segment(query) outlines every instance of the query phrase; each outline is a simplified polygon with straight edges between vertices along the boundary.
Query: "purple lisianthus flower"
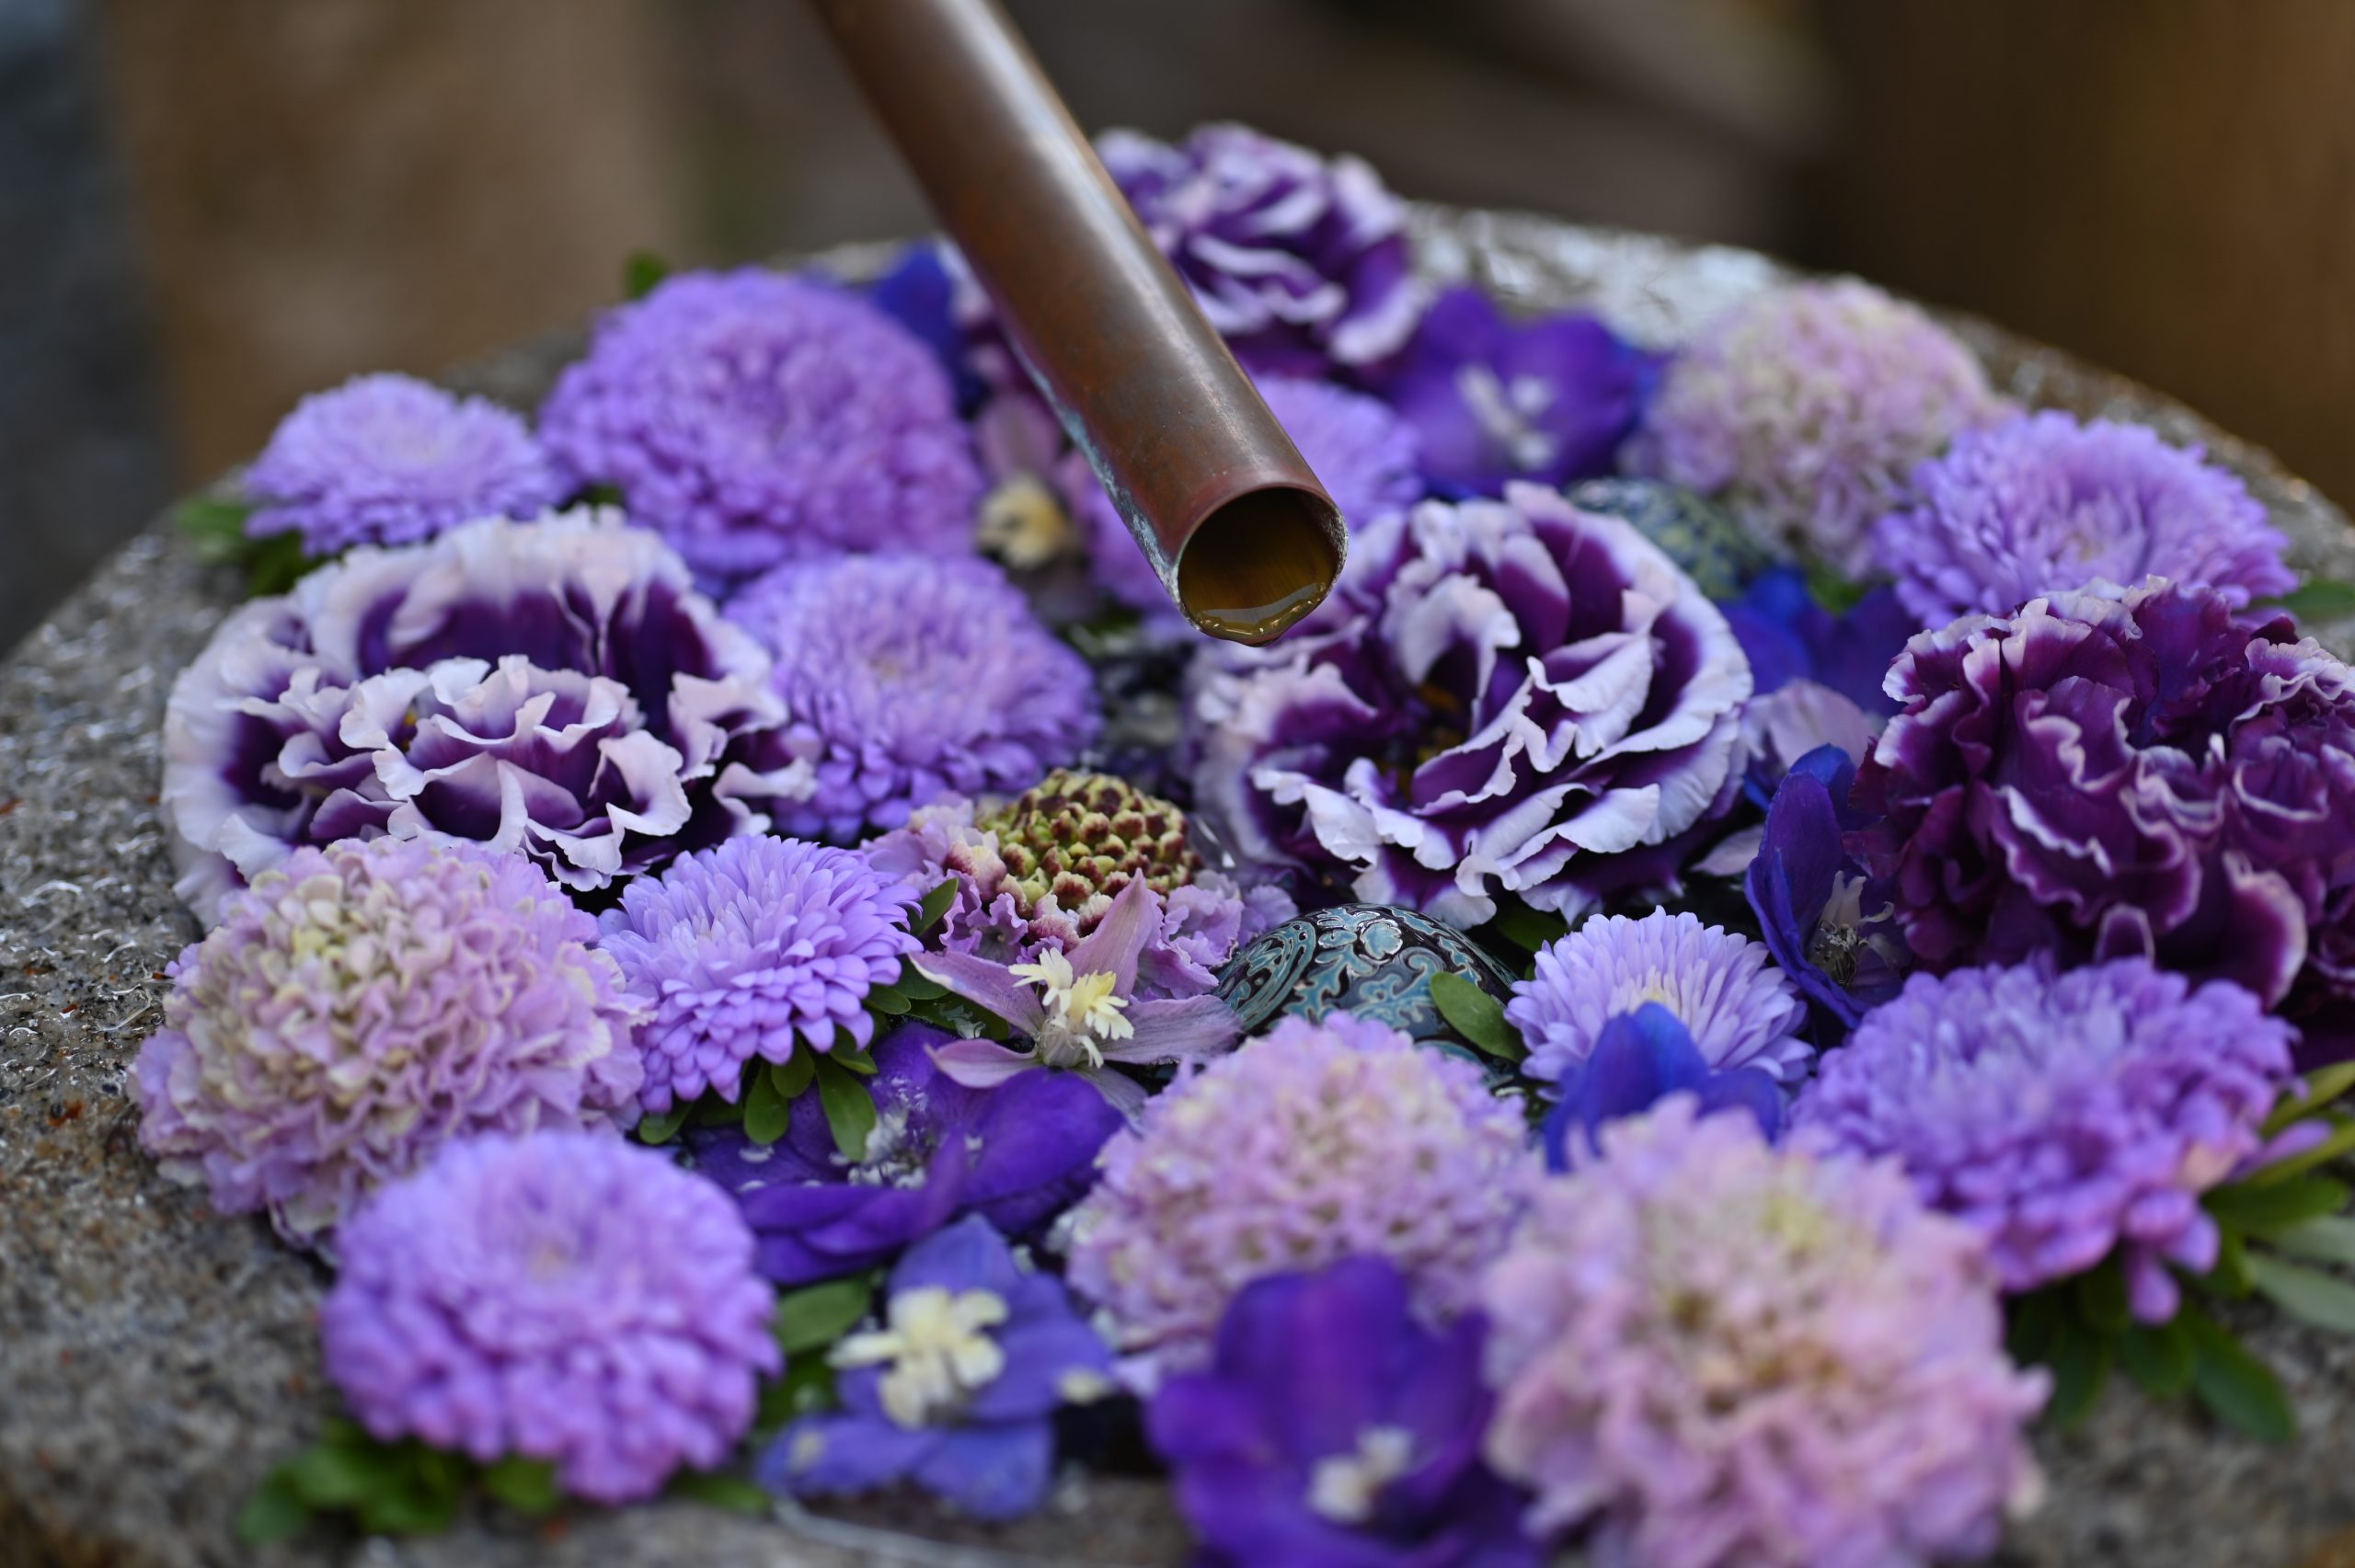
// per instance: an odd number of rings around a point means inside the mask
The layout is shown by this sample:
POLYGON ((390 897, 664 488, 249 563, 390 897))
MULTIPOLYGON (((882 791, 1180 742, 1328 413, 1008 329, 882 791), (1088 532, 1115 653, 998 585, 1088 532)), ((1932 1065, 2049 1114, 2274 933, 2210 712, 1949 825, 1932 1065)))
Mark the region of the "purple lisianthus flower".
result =
POLYGON ((785 734, 793 750, 815 757, 815 792, 780 811, 780 828, 798 837, 851 839, 865 826, 897 828, 916 809, 948 796, 1025 790, 1052 768, 1074 761, 1101 727, 1092 674, 1084 660, 1052 635, 999 569, 977 557, 846 555, 789 565, 749 586, 729 603, 727 613, 774 654, 774 687, 795 716, 785 734))
POLYGON ((2065 412, 2046 411, 1982 430, 1960 432, 1946 453, 1922 464, 1912 477, 1913 503, 1880 519, 1874 534, 1877 563, 1898 578, 1896 591, 1923 625, 1936 627, 1971 612, 2004 614, 2037 595, 2090 590, 2117 593, 2153 576, 2212 589, 2237 608, 2298 586, 2280 556, 2288 543, 2237 476, 2141 426, 2104 420, 2083 423, 2065 412))
POLYGON ((1412 275, 1401 203, 1364 162, 1346 155, 1328 159, 1236 124, 1203 125, 1175 146, 1125 130, 1107 132, 1096 141, 1102 162, 1155 243, 1190 288, 1208 320, 1253 369, 1315 376, 1333 365, 1363 366, 1394 352, 1411 332, 1423 306, 1423 291, 1412 275))
POLYGON ((240 488, 253 508, 245 527, 251 538, 294 532, 307 555, 324 558, 362 544, 404 544, 421 541, 459 524, 488 517, 534 518, 561 498, 564 487, 540 444, 519 417, 480 397, 460 398, 408 375, 380 373, 352 378, 339 387, 305 397, 279 425, 262 452, 241 476, 240 488))
POLYGON ((1887 889, 1875 887, 1844 848, 1844 834, 1869 824, 1848 807, 1855 770, 1845 750, 1828 744, 1798 760, 1773 793, 1759 850, 1745 872, 1745 892, 1775 964, 1828 1018, 1833 1035, 1854 1027, 1867 1012, 1894 994, 1912 958, 1895 926, 1887 889))
POLYGON ((2169 1265, 2200 1275, 2214 1266, 2220 1236, 2199 1196, 2231 1175, 2267 1142, 2261 1126, 2292 1080, 2292 1030, 2243 988, 2220 980, 2197 987, 2137 957, 2054 974, 2047 963, 1913 977, 1896 999, 1872 1011, 1798 1099, 1793 1126, 1848 1151, 1901 1160, 1923 1201, 1984 1233, 2006 1291, 2024 1291, 2086 1271, 2116 1253, 2136 1317, 2152 1323, 2171 1319, 2180 1298, 2169 1265))
POLYGON ((815 279, 750 269, 676 275, 601 321, 587 357, 566 370, 540 413, 541 440, 576 482, 617 486, 634 520, 660 531, 701 576, 721 580, 747 578, 787 559, 882 545, 917 553, 957 554, 969 549, 981 478, 947 373, 925 345, 866 298, 815 279))
POLYGON ((661 540, 606 513, 574 512, 526 523, 485 520, 403 548, 362 547, 303 578, 287 596, 254 600, 232 614, 175 685, 166 715, 162 808, 182 875, 176 890, 209 921, 224 894, 283 860, 297 845, 381 835, 468 840, 526 854, 568 889, 588 893, 663 864, 674 853, 764 827, 779 796, 808 794, 808 767, 788 760, 775 729, 784 718, 762 649, 694 589, 685 567, 661 540))
POLYGON ((1701 1052, 1685 1023, 1660 1002, 1648 1001, 1631 1012, 1615 1014, 1604 1024, 1589 1053, 1564 1069, 1556 1089, 1557 1103, 1543 1122, 1543 1142, 1550 1170, 1560 1172, 1581 1155, 1599 1150, 1598 1135, 1603 1126, 1645 1112, 1671 1093, 1692 1094, 1701 1116, 1733 1110, 1750 1115, 1771 1142, 1779 1136, 1785 1115, 1784 1092, 1773 1075, 1758 1066, 1714 1069, 1701 1052))
POLYGON ((787 1131, 775 1145, 754 1145, 740 1127, 689 1128, 685 1140, 698 1169, 732 1194, 758 1238, 760 1271, 781 1285, 806 1284, 878 1266, 961 1215, 977 1214, 1017 1240, 1035 1234, 1088 1187, 1097 1153, 1123 1120, 1097 1090, 1073 1074, 1025 1073, 990 1090, 967 1089, 940 1072, 930 1054, 955 1037, 923 1023, 904 1023, 879 1041, 871 1053, 878 1071, 865 1082, 878 1116, 860 1161, 843 1159, 816 1093, 792 1101, 787 1131))
POLYGON ((611 957, 594 949, 595 925, 525 860, 465 844, 381 840, 298 850, 228 900, 220 925, 170 966, 164 1026, 141 1047, 129 1088, 143 1110, 141 1138, 174 1181, 208 1183, 215 1209, 227 1214, 266 1209, 277 1232, 294 1245, 315 1245, 373 1188, 422 1166, 442 1145, 482 1132, 622 1127, 635 1121, 642 1069, 629 1035, 641 1015, 611 957))
POLYGON ((1364 1568, 1534 1568, 1540 1550, 1518 1527, 1523 1499, 1483 1463, 1479 1448, 1493 1404, 1479 1370, 1487 1325, 1475 1313, 1437 1333, 1413 1319, 1407 1280, 1386 1258, 1346 1258, 1316 1273, 1275 1275, 1244 1288, 1221 1319, 1212 1359, 1202 1370, 1172 1376, 1155 1391, 1146 1418, 1151 1443, 1172 1470, 1178 1505, 1215 1564, 1345 1564, 1364 1568))
POLYGON ((564 1492, 615 1505, 653 1496, 675 1470, 717 1468, 752 1424, 760 1376, 779 1371, 781 1357, 770 1327, 774 1294, 753 1271, 752 1238, 723 1194, 655 1151, 583 1132, 488 1137, 448 1147, 426 1169, 382 1191, 338 1233, 341 1270, 320 1311, 326 1368, 356 1417, 380 1441, 412 1436, 486 1463, 509 1457, 552 1462, 564 1492))
POLYGON ((1637 920, 1616 915, 1593 917, 1537 952, 1533 977, 1518 983, 1504 1012, 1527 1044, 1523 1073, 1549 1085, 1592 1055, 1611 1019, 1653 1001, 1661 1004, 1686 1028, 1704 1060, 1717 1070, 1755 1066, 1780 1082, 1802 1071, 1813 1050, 1800 1036, 1806 1009, 1787 979, 1772 966, 1767 948, 1736 933, 1705 924, 1693 913, 1658 910, 1637 920))
POLYGON ((999 1520, 1028 1514, 1043 1501, 1052 1477, 1054 1411, 1067 1403, 1086 1403, 1113 1391, 1111 1352, 1077 1313, 1061 1280, 1028 1269, 983 1219, 971 1216, 915 1244, 895 1266, 884 1291, 880 1323, 839 1341, 832 1352, 843 1412, 802 1418, 783 1431, 757 1462, 755 1476, 770 1491, 795 1496, 859 1494, 908 1480, 976 1518, 999 1520))
POLYGON ((1739 710, 1752 690, 1748 667, 1721 613, 1661 552, 1622 520, 1580 512, 1556 491, 1515 484, 1503 501, 1427 502, 1373 529, 1324 622, 1269 648, 1200 666, 1190 703, 1198 805, 1245 862, 1350 881, 1359 899, 1401 904, 1466 927, 1493 917, 1499 890, 1573 917, 1587 910, 1614 857, 1667 843, 1727 807, 1738 787, 1739 710))
POLYGON ((899 978, 902 957, 922 948, 907 928, 916 892, 881 877, 856 853, 752 834, 674 861, 659 878, 638 878, 625 889, 621 905, 602 916, 600 946, 618 962, 630 991, 650 1015, 637 1038, 647 1069, 641 1104, 657 1115, 711 1088, 732 1104, 745 1066, 755 1059, 783 1064, 800 1042, 810 1051, 830 1053, 841 1033, 861 1048, 871 1043, 874 1024, 865 1002, 870 990, 899 978))
POLYGON ((1432 304, 1407 349, 1375 376, 1378 391, 1419 439, 1424 474, 1444 493, 1498 495, 1510 479, 1556 486, 1609 474, 1617 450, 1634 428, 1660 365, 1657 358, 1618 339, 1599 319, 1585 314, 1562 314, 1518 325, 1507 319, 1483 290, 1467 286, 1449 290, 1432 304))

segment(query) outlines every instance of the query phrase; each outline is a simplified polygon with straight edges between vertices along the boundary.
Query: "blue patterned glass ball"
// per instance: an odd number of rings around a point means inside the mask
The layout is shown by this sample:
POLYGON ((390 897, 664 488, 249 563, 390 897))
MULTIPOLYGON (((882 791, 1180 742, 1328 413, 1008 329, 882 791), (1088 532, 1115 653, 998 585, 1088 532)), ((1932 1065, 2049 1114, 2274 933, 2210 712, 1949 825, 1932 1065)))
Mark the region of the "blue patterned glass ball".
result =
POLYGON ((1687 573, 1706 596, 1717 599, 1737 598, 1749 581, 1775 559, 1724 509, 1696 494, 1660 481, 1637 478, 1606 478, 1584 482, 1568 489, 1568 499, 1581 509, 1619 518, 1635 527, 1687 573))

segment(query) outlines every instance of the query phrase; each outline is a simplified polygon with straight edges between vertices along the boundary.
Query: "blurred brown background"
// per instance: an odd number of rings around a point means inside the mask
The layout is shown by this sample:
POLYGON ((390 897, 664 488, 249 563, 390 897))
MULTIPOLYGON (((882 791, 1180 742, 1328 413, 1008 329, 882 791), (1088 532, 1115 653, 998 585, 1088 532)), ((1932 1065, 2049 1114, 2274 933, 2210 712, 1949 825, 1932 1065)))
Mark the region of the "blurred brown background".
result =
MULTIPOLYGON (((2355 497, 2355 0, 1007 0, 1083 122, 1174 133, 1218 117, 1369 157, 1402 192, 1751 244, 1980 311, 2160 384, 2262 442, 2342 499, 2355 497)), ((364 368, 432 370, 609 303, 632 250, 706 264, 915 230, 924 212, 793 0, 0 0, 0 648, 176 493, 250 453, 295 396, 364 368)))

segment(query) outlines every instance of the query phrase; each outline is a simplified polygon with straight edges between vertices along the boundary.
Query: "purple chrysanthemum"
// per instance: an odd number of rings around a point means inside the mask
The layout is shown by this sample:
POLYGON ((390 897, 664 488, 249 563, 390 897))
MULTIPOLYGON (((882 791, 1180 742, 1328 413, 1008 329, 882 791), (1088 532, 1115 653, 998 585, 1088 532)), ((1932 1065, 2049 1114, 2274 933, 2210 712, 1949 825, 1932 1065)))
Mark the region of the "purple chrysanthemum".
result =
POLYGON ((488 1462, 510 1456, 551 1462, 566 1493, 618 1505, 651 1497, 676 1469, 717 1467, 752 1424, 761 1374, 776 1372, 782 1361, 770 1326, 773 1293, 752 1270, 752 1238, 724 1194, 661 1154, 613 1138, 550 1133, 532 1138, 486 1137, 449 1148, 424 1171, 383 1191, 339 1232, 342 1270, 320 1313, 326 1368, 359 1421, 382 1441, 408 1436, 488 1462))
POLYGON ((307 555, 323 558, 362 544, 409 544, 484 517, 533 518, 561 498, 564 487, 538 442, 519 417, 480 397, 461 398, 405 374, 379 373, 352 378, 339 388, 307 396, 281 422, 261 454, 242 475, 241 488, 253 508, 245 529, 251 537, 296 532, 307 555))
POLYGON ((1660 1002, 1685 1026, 1706 1064, 1717 1070, 1754 1065, 1781 1081, 1797 1077, 1813 1052, 1800 1035, 1807 1017, 1804 1002, 1762 944, 1702 921, 1693 913, 1659 910, 1640 918, 1595 916, 1538 952, 1532 978, 1517 983, 1505 1015, 1521 1031, 1529 1051, 1523 1072, 1548 1084, 1590 1056, 1610 1019, 1660 1002))
POLYGON ((694 589, 684 564, 655 536, 605 513, 574 512, 526 523, 485 520, 406 548, 363 547, 303 578, 286 597, 254 600, 231 615, 175 685, 166 716, 162 807, 182 874, 177 891, 209 921, 224 893, 284 859, 295 845, 381 835, 471 840, 527 854, 566 887, 585 892, 663 864, 672 854, 762 827, 780 794, 807 794, 806 768, 787 761, 775 727, 784 719, 760 648, 694 589))
POLYGON ((916 891, 888 881, 853 852, 752 834, 675 861, 660 877, 630 883, 620 906, 602 916, 600 945, 618 962, 629 989, 651 1015, 637 1038, 647 1069, 641 1104, 656 1115, 710 1088, 733 1103, 744 1065, 755 1059, 784 1064, 800 1040, 813 1052, 830 1052, 840 1031, 862 1048, 871 1042, 874 1024, 865 1002, 870 989, 899 978, 902 957, 922 948, 907 928, 916 891))
POLYGON ((1645 1117, 1603 1127, 1600 1155, 1545 1183, 1509 1251, 1488 1274, 1481 1299, 1492 1324, 1487 1368, 1501 1397, 1487 1444, 1491 1463, 1538 1494, 1529 1523, 1541 1533, 1586 1525, 1597 1559, 1640 1568, 1911 1568, 1992 1551, 2006 1511, 2032 1503, 2039 1483, 2019 1426, 2045 1402, 2045 1374, 2016 1372, 2006 1359, 1993 1274, 1975 1232, 1921 1207, 1895 1164, 1768 1146, 1747 1116, 1696 1116, 1681 1096, 1645 1117))
POLYGON ((174 962, 163 1027, 144 1045, 131 1086, 143 1109, 142 1139, 175 1180, 209 1183, 214 1207, 227 1214, 267 1208, 277 1231, 296 1245, 314 1244, 375 1186, 418 1169, 443 1144, 478 1132, 597 1127, 633 1120, 642 1070, 629 1031, 639 1016, 613 959, 595 950, 596 925, 524 860, 465 845, 384 840, 299 851, 229 901, 222 925, 174 962))
POLYGON ((1311 623, 1271 648, 1203 661, 1192 704, 1198 804, 1244 859, 1344 879, 1366 901, 1403 904, 1465 926, 1490 918, 1499 890, 1574 916, 1592 903, 1590 877, 1610 875, 1614 856, 1667 843, 1725 807, 1735 786, 1740 705, 1752 691, 1748 665, 1722 614, 1659 549, 1621 520, 1581 512, 1553 490, 1514 484, 1503 501, 1427 502, 1370 532, 1341 586, 1311 623))
POLYGON ((1794 1109, 1793 1124, 1857 1154, 1898 1158, 1925 1205, 1951 1213, 1985 1235, 2005 1290, 2021 1291, 2088 1270, 2117 1251, 2136 1315, 2154 1323, 2173 1317, 2179 1294, 2167 1265, 2203 1274, 2214 1265, 2220 1234, 2199 1200, 2265 1143, 2259 1128, 2292 1077, 2292 1032, 2244 989, 2221 980, 2198 987, 2136 957, 2057 974, 2039 965, 1913 977, 1897 998, 1867 1013, 1844 1050, 1832 1053, 1794 1109))
POLYGON ((1854 576, 1869 567, 1872 522, 1903 499, 1911 473, 1961 431, 1993 422, 2006 411, 1969 349, 1918 309, 1855 279, 1795 285, 1760 294, 1711 325, 1671 365, 1627 455, 1637 469, 1722 498, 1761 538, 1796 543, 1854 576))
POLYGON ((1000 570, 979 558, 854 555, 787 566, 750 586, 729 605, 729 618, 750 630, 775 655, 774 684, 795 717, 787 733, 796 751, 815 758, 816 791, 780 813, 783 830, 801 837, 853 837, 864 826, 897 828, 916 809, 953 795, 1018 792, 1035 784, 1051 769, 1075 761, 1100 727, 1093 679, 1086 663, 1049 632, 1000 570))
POLYGON ((678 275, 602 321, 587 358, 565 371, 541 414, 541 437, 558 464, 579 480, 616 486, 634 518, 661 531, 700 575, 720 578, 746 578, 792 557, 885 545, 922 553, 968 550, 982 483, 947 373, 926 345, 867 300, 817 280, 750 269, 678 275))
POLYGON ((1407 1274, 1426 1318, 1449 1319, 1465 1306, 1480 1268, 1501 1243, 1538 1169, 1516 1108, 1489 1095, 1478 1067, 1423 1047, 1390 1027, 1337 1013, 1314 1024, 1293 1017, 1151 1100, 1137 1124, 1104 1148, 1099 1184, 1074 1212, 1069 1276, 1079 1290, 1109 1310, 1120 1345, 1174 1368, 1200 1360, 1231 1297, 1253 1278, 1361 1254, 1387 1257, 1407 1274))
POLYGON ((2287 543, 2237 476, 2204 461, 2200 450, 2172 447, 2145 427, 2103 420, 2084 424, 2067 413, 2050 411, 1959 435, 1945 455, 1921 464, 1912 478, 1914 504, 1882 518, 1873 538, 1878 565, 1898 578, 1896 592, 1923 625, 1938 626, 1972 611, 2002 615, 2037 595, 2090 590, 2119 593, 2152 576, 2213 589, 2235 607, 2295 588, 2298 579, 2280 560, 2287 543))

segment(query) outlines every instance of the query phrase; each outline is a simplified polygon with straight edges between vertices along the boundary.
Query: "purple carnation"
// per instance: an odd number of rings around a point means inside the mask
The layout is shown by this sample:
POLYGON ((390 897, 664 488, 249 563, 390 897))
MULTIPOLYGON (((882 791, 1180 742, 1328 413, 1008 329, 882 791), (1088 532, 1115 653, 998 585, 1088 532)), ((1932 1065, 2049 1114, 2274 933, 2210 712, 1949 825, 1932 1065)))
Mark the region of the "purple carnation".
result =
POLYGON ((1721 498, 1761 539, 1793 542, 1854 577, 1870 567, 1870 525, 1905 498, 1909 475, 1961 431, 1994 422, 2007 411, 1969 349, 1919 310, 1856 280, 1798 284, 1762 293, 1714 323, 1671 363, 1627 455, 1635 469, 1721 498))
POLYGON ((789 558, 882 545, 925 554, 967 551, 982 482, 947 372, 925 344, 866 299, 815 280, 749 269, 731 272, 679 274, 603 320, 586 359, 566 370, 541 412, 541 440, 576 480, 616 486, 634 518, 663 532, 699 575, 718 579, 749 577, 789 558))
POLYGON ((709 1089, 733 1103, 744 1066, 755 1059, 783 1064, 800 1040, 813 1052, 831 1052, 840 1033, 862 1048, 871 1042, 874 1024, 865 1002, 869 991, 900 977, 902 957, 922 948, 907 928, 916 891, 889 883, 852 852, 752 834, 675 861, 658 879, 640 878, 625 888, 621 906, 603 915, 601 946, 618 962, 630 990, 651 1015, 637 1039, 647 1068, 641 1104, 657 1115, 709 1089))
POLYGON ((728 616, 752 632, 774 656, 774 685, 795 717, 787 733, 795 752, 815 757, 815 793, 781 811, 780 826, 796 836, 852 838, 865 826, 897 828, 916 809, 950 795, 1023 791, 1053 768, 1073 762, 1096 738, 1100 724, 1092 673, 1079 656, 1053 636, 1000 570, 979 558, 888 555, 843 556, 789 565, 752 584, 729 603, 728 616))
POLYGON ((209 921, 223 895, 281 861, 297 845, 381 835, 471 840, 529 855, 567 888, 589 892, 665 863, 673 853, 765 826, 777 796, 808 793, 807 766, 787 761, 775 729, 784 717, 761 648, 694 590, 684 566, 658 538, 606 513, 573 512, 524 524, 486 520, 406 548, 362 547, 301 579, 288 596, 254 600, 231 615, 175 685, 166 715, 162 807, 182 874, 177 891, 209 921))
POLYGON ((1913 1568, 1992 1551, 2006 1514, 2033 1504, 2039 1483, 2020 1426, 2045 1403, 2046 1375, 2010 1367, 1992 1269, 1970 1229, 1921 1207, 1896 1164, 1768 1146, 1748 1116, 1696 1116, 1690 1100, 1675 1096, 1648 1116, 1604 1127, 1600 1155, 1545 1183, 1507 1253, 1488 1274, 1481 1299, 1491 1323, 1487 1371, 1500 1398, 1486 1452, 1499 1471, 1536 1491, 1529 1528, 1545 1535, 1582 1525, 1598 1562, 1682 1568, 1913 1568))
POLYGON ((1308 626, 1271 647, 1205 660, 1192 701, 1198 805, 1243 859, 1346 879, 1363 901, 1401 904, 1467 927, 1492 917, 1499 890, 1575 917, 1628 852, 1662 849, 1730 803, 1749 669, 1723 615, 1662 553, 1622 520, 1581 512, 1553 490, 1515 484, 1504 501, 1427 502, 1370 532, 1342 586, 1308 626))
POLYGON ((1176 146, 1126 131, 1107 132, 1096 143, 1103 163, 1154 240, 1190 287, 1207 319, 1253 368, 1314 376, 1332 365, 1365 365, 1396 350, 1412 329, 1423 305, 1422 290, 1412 276, 1402 205, 1367 165, 1350 155, 1328 159, 1236 124, 1201 126, 1176 146))
POLYGON ((2228 1177, 2266 1141, 2259 1128, 2292 1077, 2292 1032, 2244 989, 2221 980, 2198 987, 2135 957, 2058 974, 2039 964, 1913 977, 1896 999, 1872 1011, 1798 1099, 1792 1125, 1848 1151, 1901 1161, 1922 1200, 1983 1232, 2006 1291, 2023 1291, 2088 1270, 2117 1251, 2137 1317, 2157 1323, 2174 1316, 2179 1294, 2167 1265, 2203 1274, 2214 1265, 2220 1237, 2199 1196, 2228 1177))
POLYGON ((2331 1055, 2348 1048, 2355 964, 2355 675, 2281 616, 2246 620, 2215 590, 2154 582, 2117 599, 2091 594, 2035 600, 2006 619, 1974 617, 1914 638, 1891 671, 1889 690, 1904 703, 1856 780, 1855 806, 1885 819, 1855 841, 1877 877, 1887 880, 1907 942, 1931 968, 2011 961, 2055 948, 2065 962, 2142 956, 2197 977, 2233 979, 2306 1029, 2306 1050, 2331 1055))
POLYGON ((336 389, 305 397, 280 424, 263 452, 241 477, 242 492, 254 508, 245 527, 250 537, 296 532, 308 556, 327 557, 359 544, 413 544, 467 521, 488 517, 533 518, 560 499, 565 487, 526 424, 512 413, 480 397, 459 398, 411 376, 379 372, 353 378, 336 389))
POLYGON ((2051 410, 1959 436, 1945 455, 1921 464, 1912 478, 1914 504, 1882 518, 1874 535, 1877 564, 1898 578, 1897 593, 1923 625, 1937 626, 1970 612, 2004 614, 2037 595, 2086 590, 2117 593, 2152 576, 2213 589, 2235 607, 2293 589, 2298 579, 2280 561, 2288 541, 2268 523, 2266 511, 2234 474, 2205 462, 2200 450, 2172 447, 2145 427, 2101 420, 2084 425, 2069 414, 2051 410))
POLYGON ((144 1113, 140 1135, 173 1180, 208 1183, 215 1209, 231 1214, 267 1208, 278 1233, 297 1245, 313 1245, 376 1185, 415 1171, 446 1143, 481 1131, 600 1127, 634 1120, 642 1070, 629 1031, 639 1016, 613 959, 593 949, 596 926, 526 861, 466 845, 382 841, 298 851, 228 901, 222 924, 172 964, 163 1026, 140 1050, 130 1089, 144 1113))
POLYGON ((411 1436, 487 1463, 508 1456, 551 1462, 567 1494, 614 1505, 650 1498, 678 1468, 717 1468, 752 1423, 760 1377, 781 1368, 771 1324, 773 1292, 752 1271, 752 1238, 722 1193, 651 1150, 582 1133, 528 1138, 488 1137, 451 1147, 422 1172, 385 1190, 339 1232, 342 1270, 320 1313, 327 1369, 359 1421, 382 1441, 411 1436))

